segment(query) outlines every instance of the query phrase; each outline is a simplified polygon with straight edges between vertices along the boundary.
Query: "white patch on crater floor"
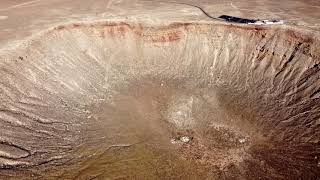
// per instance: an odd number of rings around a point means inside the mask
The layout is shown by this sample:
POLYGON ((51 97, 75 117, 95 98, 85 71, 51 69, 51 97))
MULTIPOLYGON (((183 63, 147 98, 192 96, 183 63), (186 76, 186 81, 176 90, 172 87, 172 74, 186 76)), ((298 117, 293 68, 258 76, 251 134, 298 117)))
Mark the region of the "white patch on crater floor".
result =
POLYGON ((4 20, 8 19, 8 16, 0 16, 0 20, 4 20))
POLYGON ((168 121, 178 128, 179 129, 184 129, 191 128, 195 126, 195 119, 194 119, 192 114, 194 103, 196 103, 197 99, 197 98, 190 96, 192 97, 186 96, 180 96, 176 97, 173 97, 169 105, 167 117, 168 121))

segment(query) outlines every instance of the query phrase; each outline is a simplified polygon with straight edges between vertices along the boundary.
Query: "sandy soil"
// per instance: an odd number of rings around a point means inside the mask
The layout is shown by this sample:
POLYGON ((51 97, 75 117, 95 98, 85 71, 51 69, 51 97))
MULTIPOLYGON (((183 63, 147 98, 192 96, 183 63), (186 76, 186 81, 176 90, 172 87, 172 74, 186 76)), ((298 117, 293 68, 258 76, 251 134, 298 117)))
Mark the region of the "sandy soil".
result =
POLYGON ((1 1, 0 7, 0 179, 103 179, 316 179, 320 177, 320 102, 320 69, 319 2, 315 1, 196 1, 151 1, 50 0, 17 1, 1 1), (284 25, 262 26, 229 23, 211 19, 198 6, 215 18, 223 14, 251 18, 284 19, 284 25), (172 144, 171 140, 181 136, 193 137, 191 142, 172 144))

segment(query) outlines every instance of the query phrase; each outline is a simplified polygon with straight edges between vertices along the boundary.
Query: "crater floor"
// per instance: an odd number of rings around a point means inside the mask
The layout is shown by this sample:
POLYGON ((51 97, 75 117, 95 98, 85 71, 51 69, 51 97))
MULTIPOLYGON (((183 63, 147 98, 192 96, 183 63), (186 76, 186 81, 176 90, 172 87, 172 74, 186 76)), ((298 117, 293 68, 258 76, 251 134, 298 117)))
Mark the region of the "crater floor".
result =
POLYGON ((37 0, 33 1, 4 1, 0 3, 0 111, 0 179, 216 179, 315 179, 320 177, 320 102, 320 46, 318 21, 320 15, 314 13, 320 6, 317 1, 292 1, 288 2, 264 1, 211 2, 203 1, 160 1, 149 2, 145 1, 69 1, 55 0, 48 2, 37 0), (211 19, 205 13, 216 18, 222 14, 257 19, 284 19, 285 25, 261 25, 235 24, 211 19), (188 141, 180 140, 187 137, 188 141))

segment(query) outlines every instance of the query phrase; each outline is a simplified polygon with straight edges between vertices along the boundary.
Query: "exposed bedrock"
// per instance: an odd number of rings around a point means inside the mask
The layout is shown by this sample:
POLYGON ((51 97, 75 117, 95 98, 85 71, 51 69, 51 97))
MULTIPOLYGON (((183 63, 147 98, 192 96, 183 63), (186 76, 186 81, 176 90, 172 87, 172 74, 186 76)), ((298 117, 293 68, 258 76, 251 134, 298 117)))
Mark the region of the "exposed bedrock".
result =
POLYGON ((177 23, 149 26, 135 23, 113 22, 96 22, 72 24, 57 27, 33 38, 22 47, 2 54, 0 64, 0 167, 4 174, 12 169, 25 169, 46 165, 56 165, 63 164, 72 159, 76 160, 74 151, 83 144, 89 144, 99 139, 101 129, 106 129, 105 141, 118 138, 116 132, 121 132, 121 136, 144 136, 143 132, 154 129, 144 126, 160 119, 165 121, 170 129, 183 130, 197 129, 200 131, 211 125, 222 125, 249 134, 252 143, 259 136, 274 144, 274 151, 266 152, 264 148, 248 148, 254 158, 261 156, 270 156, 276 170, 281 167, 281 160, 289 164, 280 152, 297 158, 291 168, 298 171, 282 170, 297 176, 307 174, 311 177, 319 176, 320 128, 320 46, 319 34, 302 32, 296 29, 272 27, 237 26, 218 24, 177 23), (124 116, 126 111, 137 112, 132 115, 138 117, 126 122, 128 126, 126 131, 107 129, 111 126, 122 128, 121 118, 110 118, 120 123, 99 128, 98 121, 102 105, 105 111, 115 108, 104 118, 124 116), (238 117, 229 119, 224 117, 238 117), (148 116, 148 121, 143 119, 148 116))

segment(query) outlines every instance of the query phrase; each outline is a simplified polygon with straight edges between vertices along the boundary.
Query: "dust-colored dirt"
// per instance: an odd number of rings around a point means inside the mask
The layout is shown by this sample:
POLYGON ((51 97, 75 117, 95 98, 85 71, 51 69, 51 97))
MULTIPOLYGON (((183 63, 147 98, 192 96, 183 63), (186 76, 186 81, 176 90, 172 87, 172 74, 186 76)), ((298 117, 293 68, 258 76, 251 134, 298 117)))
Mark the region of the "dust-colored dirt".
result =
MULTIPOLYGON (((305 29, 292 25, 284 26, 258 26, 233 24, 211 21, 193 21, 153 22, 149 23, 111 18, 78 22, 64 23, 41 32, 23 41, 6 46, 0 52, 0 128, 0 179, 220 179, 317 179, 320 175, 320 131, 319 127, 320 67, 319 33, 310 27, 305 29), (192 141, 172 143, 172 139, 183 136, 190 137, 192 141)), ((42 1, 36 1, 26 6, 46 6, 42 1)), ((17 37, 25 35, 17 33, 17 37)))

